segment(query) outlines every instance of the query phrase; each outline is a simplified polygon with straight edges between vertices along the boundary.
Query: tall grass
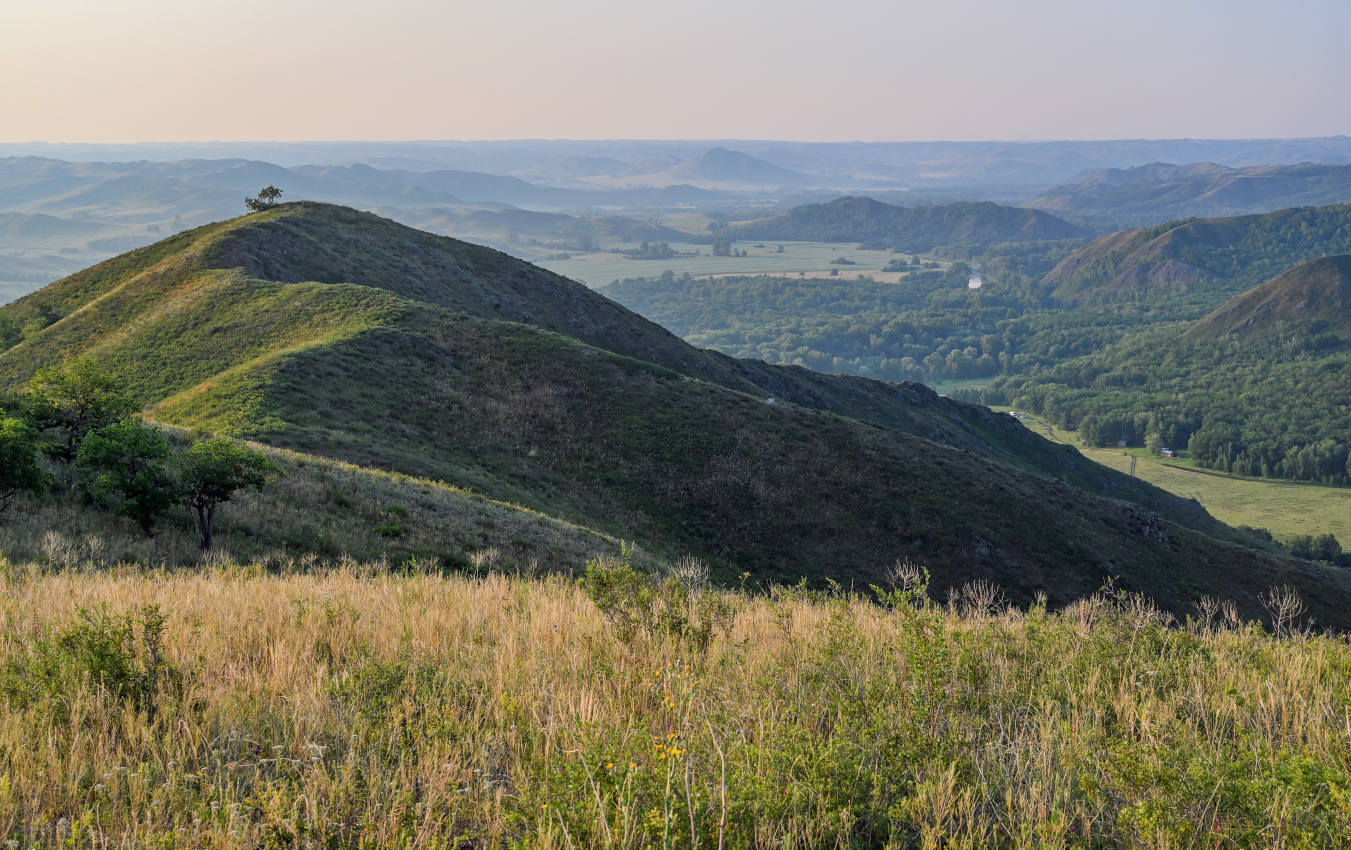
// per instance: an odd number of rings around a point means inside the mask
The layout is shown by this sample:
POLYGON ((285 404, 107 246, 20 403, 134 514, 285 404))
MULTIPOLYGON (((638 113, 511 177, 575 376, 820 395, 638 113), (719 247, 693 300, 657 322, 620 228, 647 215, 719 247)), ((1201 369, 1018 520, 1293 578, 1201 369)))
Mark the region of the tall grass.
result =
POLYGON ((689 610, 673 612, 649 599, 621 613, 651 627, 618 628, 623 595, 608 595, 604 614, 573 579, 384 574, 352 565, 321 573, 276 575, 233 564, 203 572, 59 571, 6 563, 0 614, 0 838, 20 847, 1086 847, 1344 847, 1351 816, 1351 649, 1343 639, 1288 627, 1275 636, 1215 605, 1178 625, 1138 598, 1105 592, 1059 612, 1007 610, 993 587, 970 587, 943 609, 906 586, 878 605, 847 594, 781 590, 760 597, 705 589, 694 579, 665 599, 689 610), (708 609, 726 613, 700 641, 662 623, 708 609))

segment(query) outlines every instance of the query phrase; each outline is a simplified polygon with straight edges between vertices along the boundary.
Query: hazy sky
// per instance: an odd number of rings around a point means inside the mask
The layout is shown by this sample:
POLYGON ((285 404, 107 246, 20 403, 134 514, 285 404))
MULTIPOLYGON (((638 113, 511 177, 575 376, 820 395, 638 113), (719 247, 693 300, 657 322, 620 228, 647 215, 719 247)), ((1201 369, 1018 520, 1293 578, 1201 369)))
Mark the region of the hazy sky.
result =
POLYGON ((1299 136, 1351 133, 1351 0, 1021 0, 693 0, 661 4, 639 0, 224 0, 0 0, 0 141, 60 141, 591 138, 763 138, 815 140, 873 140, 1299 136))

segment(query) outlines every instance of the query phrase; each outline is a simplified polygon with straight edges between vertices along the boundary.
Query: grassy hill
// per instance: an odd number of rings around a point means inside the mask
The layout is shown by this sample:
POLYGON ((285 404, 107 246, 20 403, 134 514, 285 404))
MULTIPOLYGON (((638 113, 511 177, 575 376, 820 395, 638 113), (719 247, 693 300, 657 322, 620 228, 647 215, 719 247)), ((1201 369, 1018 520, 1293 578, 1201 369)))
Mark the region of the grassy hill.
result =
POLYGON ((1294 207, 1336 204, 1351 201, 1351 165, 1314 164, 1245 166, 1236 168, 1210 163, 1179 165, 1155 163, 1126 169, 1105 169, 1086 172, 1024 204, 1085 225, 1112 227, 1148 225, 1184 217, 1212 217, 1254 214, 1294 207))
POLYGON ((1191 311, 1189 318, 1199 318, 1229 298, 1299 263, 1332 253, 1351 253, 1351 205, 1289 209, 1261 215, 1179 221, 1153 227, 1124 231, 1098 239, 1062 260, 1043 280, 1044 287, 1056 301, 1075 306, 1123 303, 1147 303, 1157 309, 1165 302, 1172 302, 1171 310, 1191 311))
POLYGON ((1190 326, 1186 334, 1196 338, 1212 338, 1224 335, 1243 335, 1270 332, 1316 335, 1325 333, 1351 339, 1351 255, 1342 254, 1318 259, 1300 265, 1266 283, 1231 299, 1214 312, 1190 326))
POLYGON ((1351 591, 1347 576, 1215 540, 1236 534, 1180 499, 1087 462, 1030 434, 1010 418, 944 400, 916 385, 889 385, 743 362, 697 350, 588 289, 492 251, 410 230, 367 214, 318 204, 297 204, 192 231, 90 269, 0 310, 25 328, 23 340, 0 355, 0 382, 17 387, 39 367, 75 353, 92 353, 127 377, 152 418, 227 433, 325 457, 444 481, 637 542, 660 554, 694 553, 713 560, 725 577, 745 569, 763 577, 830 576, 868 582, 899 557, 919 557, 933 568, 939 591, 981 577, 993 579, 1022 601, 1039 591, 1062 603, 1092 591, 1110 574, 1182 611, 1201 593, 1235 598, 1245 611, 1259 612, 1258 594, 1274 583, 1299 585, 1325 621, 1337 622, 1351 591), (1048 476, 1137 501, 1131 504, 1107 500, 1048 476))
POLYGON ((746 240, 793 240, 859 243, 909 252, 928 251, 939 245, 1001 243, 1086 237, 1086 232, 1047 213, 986 203, 959 202, 943 206, 897 207, 865 197, 843 197, 827 203, 804 205, 774 217, 731 224, 726 230, 729 235, 746 240))
MULTIPOLYGON (((89 569, 135 564, 185 568, 232 558, 276 570, 304 568, 308 565, 382 562, 392 570, 455 568, 473 571, 490 568, 571 573, 591 558, 620 556, 621 541, 597 531, 430 479, 363 467, 323 457, 274 448, 267 450, 282 475, 265 489, 240 493, 222 509, 214 551, 205 555, 198 549, 187 511, 166 513, 154 538, 146 538, 131 521, 66 500, 22 498, 11 507, 0 527, 0 551, 14 563, 33 563, 49 569, 89 569)), ((655 565, 652 556, 640 549, 634 553, 639 564, 655 565)))

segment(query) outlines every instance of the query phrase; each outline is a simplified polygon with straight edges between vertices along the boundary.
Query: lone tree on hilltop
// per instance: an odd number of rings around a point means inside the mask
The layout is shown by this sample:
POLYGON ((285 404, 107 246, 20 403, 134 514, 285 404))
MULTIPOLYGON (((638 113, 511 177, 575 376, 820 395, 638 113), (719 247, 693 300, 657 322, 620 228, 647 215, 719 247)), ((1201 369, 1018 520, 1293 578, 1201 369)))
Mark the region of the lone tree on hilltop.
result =
POLYGON ((254 212, 268 209, 276 206, 285 191, 272 185, 268 185, 259 191, 256 197, 245 198, 245 204, 249 211, 254 212))

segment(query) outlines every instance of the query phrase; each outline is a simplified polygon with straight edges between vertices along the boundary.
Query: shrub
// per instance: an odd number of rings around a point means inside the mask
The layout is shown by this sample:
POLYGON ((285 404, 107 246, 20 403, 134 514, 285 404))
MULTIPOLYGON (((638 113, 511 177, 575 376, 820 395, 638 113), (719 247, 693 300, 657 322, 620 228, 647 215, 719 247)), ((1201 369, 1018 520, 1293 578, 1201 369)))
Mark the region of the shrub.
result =
POLYGON ((27 653, 12 655, 0 671, 0 694, 15 708, 39 707, 60 720, 68 719, 72 698, 79 691, 78 685, 85 681, 117 700, 153 715, 160 694, 181 691, 183 676, 162 654, 165 618, 157 605, 146 605, 118 616, 103 610, 80 609, 79 618, 52 637, 33 640, 27 653))
POLYGON ((668 635, 701 651, 706 648, 716 630, 727 631, 735 612, 722 595, 702 592, 707 573, 703 567, 685 559, 679 562, 676 572, 664 580, 637 571, 631 564, 631 552, 627 548, 621 557, 588 561, 581 586, 625 642, 631 642, 642 636, 649 640, 668 635))

